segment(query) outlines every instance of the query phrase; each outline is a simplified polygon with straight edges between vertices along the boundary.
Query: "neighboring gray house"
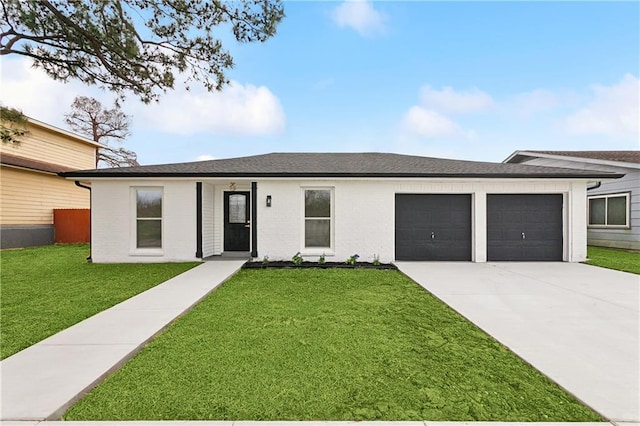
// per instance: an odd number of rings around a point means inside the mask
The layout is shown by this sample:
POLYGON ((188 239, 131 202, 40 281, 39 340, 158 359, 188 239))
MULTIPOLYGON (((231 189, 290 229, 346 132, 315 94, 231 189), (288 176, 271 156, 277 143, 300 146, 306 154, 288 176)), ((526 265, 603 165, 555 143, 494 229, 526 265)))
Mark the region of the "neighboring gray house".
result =
POLYGON ((640 151, 516 151, 503 162, 532 165, 571 168, 582 170, 605 171, 626 174, 623 178, 605 181, 595 181, 587 187, 588 207, 588 230, 587 235, 588 245, 640 250, 640 151))
POLYGON ((586 188, 589 182, 623 177, 618 173, 523 165, 452 160, 383 153, 275 153, 263 155, 197 162, 68 172, 62 174, 65 178, 92 182, 92 257, 95 262, 156 262, 196 260, 213 256, 241 256, 254 258, 289 259, 298 252, 307 259, 316 260, 323 255, 329 260, 342 261, 357 253, 364 262, 377 258, 384 263, 398 260, 525 261, 538 260, 580 262, 586 259, 586 188))

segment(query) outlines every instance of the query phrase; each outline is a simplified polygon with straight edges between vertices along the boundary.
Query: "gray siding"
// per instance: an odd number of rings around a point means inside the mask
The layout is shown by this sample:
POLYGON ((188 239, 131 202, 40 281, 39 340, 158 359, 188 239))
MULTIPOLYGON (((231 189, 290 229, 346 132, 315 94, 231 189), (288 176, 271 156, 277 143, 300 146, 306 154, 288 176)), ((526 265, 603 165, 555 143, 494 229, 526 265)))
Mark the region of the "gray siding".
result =
POLYGON ((39 246, 50 245, 54 244, 54 229, 53 225, 4 225, 0 227, 0 249, 18 248, 39 246))
POLYGON ((631 168, 592 164, 580 161, 561 160, 542 158, 536 158, 526 162, 525 164, 558 167, 617 172, 626 174, 623 178, 602 182, 599 188, 588 191, 588 196, 627 192, 631 192, 630 203, 630 229, 623 229, 607 228, 603 229, 593 228, 588 228, 587 236, 589 245, 623 248, 640 250, 640 170, 631 168))

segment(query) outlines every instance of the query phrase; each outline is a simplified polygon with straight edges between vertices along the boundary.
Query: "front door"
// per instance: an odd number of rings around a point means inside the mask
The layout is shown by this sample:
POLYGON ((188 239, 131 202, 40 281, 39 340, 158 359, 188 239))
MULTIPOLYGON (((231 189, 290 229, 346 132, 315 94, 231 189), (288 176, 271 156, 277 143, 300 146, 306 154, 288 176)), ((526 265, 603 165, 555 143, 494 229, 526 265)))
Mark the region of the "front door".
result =
POLYGON ((224 192, 224 252, 237 251, 246 252, 250 251, 250 213, 249 192, 224 192))

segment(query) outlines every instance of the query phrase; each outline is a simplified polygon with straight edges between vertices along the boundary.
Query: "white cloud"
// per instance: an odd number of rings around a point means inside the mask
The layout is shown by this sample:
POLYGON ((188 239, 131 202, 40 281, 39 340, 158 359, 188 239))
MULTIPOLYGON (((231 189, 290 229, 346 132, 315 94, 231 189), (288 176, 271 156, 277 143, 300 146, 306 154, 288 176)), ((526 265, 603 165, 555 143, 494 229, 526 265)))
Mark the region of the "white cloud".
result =
POLYGON ((191 90, 179 89, 165 94, 157 104, 145 105, 138 105, 134 113, 138 125, 173 134, 188 135, 203 132, 209 132, 221 134, 246 135, 277 134, 285 130, 286 118, 278 98, 265 86, 258 87, 250 84, 244 85, 234 81, 220 92, 208 92, 204 89, 191 90))
POLYGON ((368 37, 374 36, 383 33, 385 29, 385 16, 381 13, 373 8, 370 2, 366 0, 347 0, 335 8, 333 12, 333 21, 340 27, 350 27, 363 36, 368 37))
POLYGON ((530 118, 536 114, 546 112, 554 109, 560 107, 563 103, 559 95, 549 90, 543 89, 537 89, 532 91, 517 94, 512 98, 511 102, 507 102, 507 108, 517 113, 522 118, 530 118))
MULTIPOLYGON (((2 63, 0 100, 5 106, 19 109, 28 116, 43 122, 64 128, 68 127, 64 123, 64 114, 68 112, 75 96, 79 95, 92 96, 102 101, 106 97, 104 93, 95 88, 91 88, 77 81, 66 83, 54 80, 42 71, 31 66, 31 60, 24 58, 15 58, 11 59, 3 59, 2 63)), ((112 103, 108 99, 107 104, 112 103)))
MULTIPOLYGON (((128 96, 122 107, 124 112, 134 116, 134 125, 169 133, 185 135, 201 132, 210 132, 228 134, 250 135, 279 133, 285 128, 286 119, 278 98, 266 87, 233 83, 221 92, 210 93, 199 87, 188 91, 182 88, 167 93, 161 97, 159 103, 147 105, 142 103, 133 95, 128 96)), ((64 122, 64 114, 68 112, 76 95, 93 96, 107 106, 112 105, 114 97, 108 92, 73 81, 66 83, 53 80, 42 71, 31 67, 31 61, 25 58, 3 60, 2 65, 0 100, 4 105, 17 108, 30 117, 64 128, 68 127, 64 122)))
POLYGON ((420 93, 420 98, 423 105, 429 108, 437 110, 444 113, 459 114, 485 111, 494 107, 494 101, 490 95, 477 89, 457 92, 450 87, 444 87, 440 90, 436 90, 427 85, 421 88, 420 93))
POLYGON ((444 87, 440 90, 433 89, 430 85, 425 85, 420 90, 420 105, 414 105, 405 113, 402 122, 402 131, 424 138, 430 138, 450 136, 462 136, 466 138, 473 137, 475 132, 463 129, 447 115, 453 114, 466 114, 486 111, 494 107, 494 102, 490 95, 477 89, 473 89, 469 91, 456 91, 450 87, 444 87))
POLYGON ((593 93, 591 101, 586 105, 564 120, 565 128, 569 133, 578 135, 585 134, 599 134, 608 136, 638 138, 639 134, 639 121, 640 83, 637 77, 627 73, 618 84, 611 86, 595 85, 591 87, 593 93))
POLYGON ((217 159, 213 156, 209 154, 204 154, 197 156, 194 161, 203 161, 213 160, 217 159))
POLYGON ((458 135, 463 133, 459 127, 452 120, 436 111, 417 106, 412 106, 405 114, 403 120, 403 129, 408 132, 415 135, 427 138, 451 136, 458 135))

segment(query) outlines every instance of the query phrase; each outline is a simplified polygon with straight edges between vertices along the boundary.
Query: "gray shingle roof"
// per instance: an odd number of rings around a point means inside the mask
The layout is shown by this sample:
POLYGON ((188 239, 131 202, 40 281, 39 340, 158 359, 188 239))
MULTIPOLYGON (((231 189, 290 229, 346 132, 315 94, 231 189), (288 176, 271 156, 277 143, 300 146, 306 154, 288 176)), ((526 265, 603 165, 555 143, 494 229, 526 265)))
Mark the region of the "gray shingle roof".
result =
POLYGON ((51 173, 56 173, 77 170, 73 168, 52 163, 45 162, 22 157, 6 153, 2 153, 0 156, 0 164, 44 172, 51 173))
POLYGON ((384 153, 271 153, 262 155, 225 159, 194 162, 107 169, 99 169, 61 173, 63 177, 76 178, 109 177, 123 178, 142 177, 244 177, 248 178, 269 177, 404 177, 489 177, 520 178, 543 177, 559 178, 574 177, 578 178, 621 177, 622 175, 601 172, 525 165, 455 160, 384 153))
POLYGON ((514 161, 510 162, 519 162, 527 157, 527 154, 540 154, 555 155, 563 157, 585 158, 593 160, 616 161, 624 163, 631 163, 640 164, 640 150, 634 151, 549 151, 527 150, 515 151, 521 155, 517 156, 514 156, 514 161))
POLYGON ((553 155, 574 157, 592 159, 623 162, 640 164, 640 150, 616 151, 543 151, 536 150, 527 152, 553 155))

